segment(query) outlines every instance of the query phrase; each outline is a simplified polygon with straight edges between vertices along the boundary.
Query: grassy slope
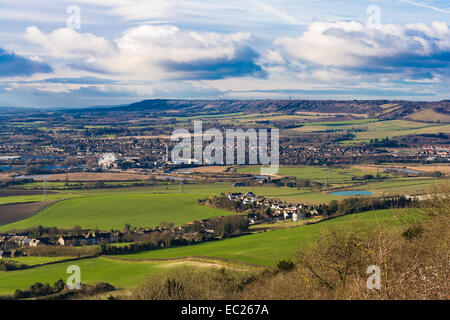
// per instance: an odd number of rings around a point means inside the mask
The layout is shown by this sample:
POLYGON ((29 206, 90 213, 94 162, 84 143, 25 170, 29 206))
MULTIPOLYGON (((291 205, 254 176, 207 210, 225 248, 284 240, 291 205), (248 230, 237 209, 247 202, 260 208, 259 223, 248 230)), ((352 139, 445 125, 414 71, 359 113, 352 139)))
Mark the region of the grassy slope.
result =
POLYGON ((286 259, 292 256, 301 244, 315 239, 319 234, 321 229, 330 226, 342 224, 369 226, 375 226, 377 222, 392 227, 398 226, 410 219, 418 218, 420 215, 419 211, 415 209, 398 209, 396 210, 379 210, 375 212, 366 212, 355 215, 351 215, 338 218, 317 224, 302 226, 295 228, 266 232, 233 238, 219 241, 203 243, 185 247, 180 247, 157 250, 122 256, 132 259, 161 258, 163 259, 196 255, 219 257, 226 258, 264 265, 273 266, 281 259, 286 259))
POLYGON ((69 257, 64 257, 66 256, 58 257, 30 257, 26 256, 28 257, 24 257, 8 258, 0 259, 0 261, 5 260, 12 260, 17 262, 20 264, 25 264, 29 266, 39 265, 42 264, 63 260, 72 259, 69 257))
POLYGON ((446 133, 450 132, 450 124, 437 124, 423 123, 405 120, 368 121, 365 122, 353 120, 354 121, 340 122, 338 121, 326 123, 318 123, 306 124, 298 128, 288 130, 288 132, 293 133, 322 132, 332 129, 341 130, 346 130, 350 128, 360 128, 367 127, 369 131, 363 132, 356 132, 355 135, 354 141, 367 141, 376 138, 382 139, 386 137, 390 137, 412 134, 435 133, 443 132, 446 133))
POLYGON ((122 229, 126 223, 130 223, 134 226, 157 226, 161 221, 172 222, 178 225, 194 220, 199 220, 211 217, 231 214, 228 212, 199 205, 195 202, 199 197, 194 194, 150 194, 128 193, 116 193, 116 194, 93 196, 67 200, 57 203, 40 213, 32 217, 1 227, 0 230, 8 230, 13 228, 22 229, 38 225, 49 226, 55 226, 63 228, 70 228, 76 225, 80 225, 84 228, 98 228, 107 230, 113 228, 122 229))
POLYGON ((60 193, 36 195, 30 195, 12 196, 0 197, 0 204, 19 203, 28 202, 43 201, 56 200, 67 199, 72 198, 80 196, 74 193, 76 192, 71 193, 67 192, 68 193, 60 193))
MULTIPOLYGON (((212 194, 217 194, 231 192, 243 192, 252 191, 259 195, 292 201, 320 203, 341 198, 337 196, 332 196, 307 190, 299 190, 291 188, 281 188, 261 186, 253 187, 234 187, 230 184, 216 183, 212 184, 193 184, 185 185, 183 194, 179 194, 179 185, 109 189, 72 190, 52 195, 61 198, 77 198, 60 202, 37 215, 18 222, 0 227, 0 232, 15 228, 19 229, 40 225, 70 228, 78 224, 85 228, 93 228, 108 229, 114 227, 122 228, 125 223, 130 223, 136 226, 149 226, 156 225, 163 221, 179 224, 199 219, 228 214, 230 213, 197 205, 196 200, 205 198, 212 194)), ((18 197, 3 197, 4 202, 22 202, 28 197, 43 197, 39 196, 22 196, 18 197), (14 198, 9 201, 5 198, 14 198)))
MULTIPOLYGON (((14 228, 20 229, 38 225, 55 226, 70 228, 78 224, 85 228, 98 228, 103 229, 122 228, 126 222, 136 226, 154 226, 163 221, 180 224, 199 219, 228 214, 227 212, 197 205, 196 200, 205 198, 212 194, 253 191, 257 195, 294 202, 324 203, 335 199, 340 200, 346 197, 331 195, 304 189, 267 187, 269 186, 234 187, 230 184, 220 183, 213 184, 189 184, 184 186, 184 194, 179 194, 179 185, 106 189, 70 190, 49 196, 64 198, 76 198, 60 202, 37 215, 18 222, 0 227, 0 231, 5 231, 14 228)), ((437 179, 415 178, 396 178, 378 182, 374 181, 368 184, 353 188, 373 191, 375 195, 390 194, 410 194, 428 189, 433 185, 442 181, 437 179)), ((351 177, 355 175, 359 176, 374 172, 351 168, 329 168, 329 183, 352 189, 351 177)), ((279 173, 299 177, 308 177, 320 181, 325 176, 324 168, 318 167, 281 167, 279 173)), ((238 169, 244 172, 257 172, 259 167, 249 166, 238 169)), ((23 196, 21 197, 6 197, 2 198, 6 203, 8 198, 25 200, 26 197, 41 197, 39 196, 23 196)))
MULTIPOLYGON (((279 259, 287 259, 293 255, 299 246, 317 238, 321 229, 328 226, 345 224, 349 226, 357 225, 364 226, 373 226, 377 223, 391 227, 399 226, 406 222, 420 217, 420 211, 412 210, 380 210, 376 212, 376 219, 373 212, 367 212, 356 215, 341 217, 318 224, 256 234, 218 241, 183 247, 165 249, 120 256, 122 258, 128 258, 128 261, 113 260, 106 257, 93 258, 44 266, 23 270, 7 272, 0 272, 0 294, 11 294, 16 289, 24 289, 36 282, 48 282, 52 284, 59 279, 66 280, 69 275, 65 273, 69 265, 78 265, 81 270, 82 283, 92 284, 101 281, 108 282, 119 288, 126 288, 138 286, 150 273, 166 272, 174 268, 185 266, 179 262, 161 261, 138 261, 133 259, 170 258, 198 255, 227 258, 270 266, 274 266, 279 259)), ((34 258, 19 258, 25 263, 30 259, 32 264, 34 258)))
MULTIPOLYGON (((51 285, 59 279, 65 280, 70 276, 66 272, 68 266, 73 265, 78 265, 81 270, 81 282, 88 284, 92 284, 101 281, 108 282, 119 287, 131 287, 139 285, 145 278, 147 274, 158 271, 157 267, 164 264, 160 262, 136 262, 132 263, 120 261, 100 257, 43 266, 24 270, 5 272, 0 272, 0 294, 11 294, 17 289, 24 289, 36 282, 49 282, 51 285)), ((161 267, 159 270, 164 271, 161 267)))

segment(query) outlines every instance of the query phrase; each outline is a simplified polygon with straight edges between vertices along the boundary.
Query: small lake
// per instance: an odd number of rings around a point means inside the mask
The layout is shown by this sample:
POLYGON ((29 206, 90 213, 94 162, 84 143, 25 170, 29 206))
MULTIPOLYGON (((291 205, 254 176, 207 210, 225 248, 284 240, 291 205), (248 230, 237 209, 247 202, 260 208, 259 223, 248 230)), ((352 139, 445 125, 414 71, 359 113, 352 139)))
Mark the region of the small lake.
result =
POLYGON ((406 173, 415 174, 419 174, 422 172, 413 170, 410 169, 402 168, 381 168, 381 169, 389 171, 393 171, 406 173))
POLYGON ((330 193, 330 195, 348 196, 366 196, 373 195, 373 192, 369 191, 349 190, 351 191, 342 191, 330 193))

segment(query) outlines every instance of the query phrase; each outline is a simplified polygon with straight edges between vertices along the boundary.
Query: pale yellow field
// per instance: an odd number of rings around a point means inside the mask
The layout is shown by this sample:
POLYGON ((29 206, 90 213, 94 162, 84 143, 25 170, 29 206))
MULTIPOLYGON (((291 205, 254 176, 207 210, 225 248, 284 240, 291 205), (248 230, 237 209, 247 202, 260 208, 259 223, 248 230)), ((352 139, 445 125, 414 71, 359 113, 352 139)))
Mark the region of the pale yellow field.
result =
POLYGON ((388 104, 384 104, 379 106, 383 109, 388 109, 393 107, 398 106, 398 104, 392 103, 388 104))
POLYGON ((448 165, 444 164, 434 165, 413 165, 401 166, 394 164, 393 165, 389 164, 384 164, 386 165, 355 165, 352 167, 363 170, 377 171, 381 169, 382 168, 390 167, 395 168, 405 168, 411 170, 426 172, 430 172, 439 171, 445 173, 450 173, 450 164, 448 165))
POLYGON ((450 122, 450 115, 439 113, 435 111, 432 109, 426 109, 413 114, 408 116, 409 119, 422 121, 439 122, 443 123, 446 122, 450 122))

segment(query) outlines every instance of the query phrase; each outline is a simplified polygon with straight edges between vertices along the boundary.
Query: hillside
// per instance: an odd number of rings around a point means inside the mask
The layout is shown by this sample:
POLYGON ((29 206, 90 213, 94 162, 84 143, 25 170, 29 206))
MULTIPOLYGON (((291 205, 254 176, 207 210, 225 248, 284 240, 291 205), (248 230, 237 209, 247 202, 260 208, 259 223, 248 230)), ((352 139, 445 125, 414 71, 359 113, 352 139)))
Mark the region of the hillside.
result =
POLYGON ((146 111, 158 113, 179 111, 186 115, 202 113, 229 113, 245 111, 251 113, 261 113, 278 112, 292 114, 300 112, 364 114, 369 116, 387 120, 408 118, 421 121, 436 121, 437 117, 441 117, 441 122, 449 122, 448 115, 450 112, 450 101, 429 102, 374 100, 350 100, 346 101, 328 100, 180 100, 150 99, 133 103, 126 106, 117 106, 98 108, 91 108, 83 110, 83 112, 135 112, 146 111))
POLYGON ((446 110, 442 108, 428 108, 430 109, 425 109, 407 116, 407 119, 418 121, 431 122, 450 122, 450 113, 446 110))

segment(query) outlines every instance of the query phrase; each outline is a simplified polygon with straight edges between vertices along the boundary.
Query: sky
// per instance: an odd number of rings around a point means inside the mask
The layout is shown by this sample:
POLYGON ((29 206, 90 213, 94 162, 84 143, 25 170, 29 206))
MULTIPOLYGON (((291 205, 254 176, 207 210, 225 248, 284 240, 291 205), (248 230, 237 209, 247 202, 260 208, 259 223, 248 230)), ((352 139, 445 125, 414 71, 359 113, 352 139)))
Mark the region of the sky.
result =
POLYGON ((150 98, 203 99, 398 99, 436 101, 450 98, 450 0, 280 0, 276 1, 262 0, 50 0, 0 0, 0 106, 53 107, 79 107, 123 104, 150 98))

